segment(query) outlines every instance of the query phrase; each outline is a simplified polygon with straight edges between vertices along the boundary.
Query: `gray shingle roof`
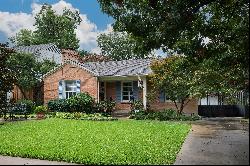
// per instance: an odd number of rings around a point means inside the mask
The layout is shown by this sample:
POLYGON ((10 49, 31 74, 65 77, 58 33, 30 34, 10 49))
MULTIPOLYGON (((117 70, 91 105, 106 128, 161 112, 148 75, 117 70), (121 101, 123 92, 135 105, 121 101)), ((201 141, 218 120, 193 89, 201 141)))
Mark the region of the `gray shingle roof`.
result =
POLYGON ((151 73, 152 73, 152 70, 150 68, 150 64, 152 61, 152 59, 140 59, 134 60, 136 59, 118 61, 98 62, 78 63, 80 62, 75 61, 68 59, 70 60, 65 60, 65 63, 67 63, 78 66, 78 67, 86 70, 92 73, 96 76, 128 76, 143 75, 147 75, 151 73))
POLYGON ((49 43, 51 44, 42 44, 38 45, 24 46, 19 46, 12 48, 15 50, 21 52, 36 54, 41 50, 48 50, 52 52, 55 52, 61 54, 61 52, 55 44, 49 43))
POLYGON ((13 48, 15 51, 20 52, 28 53, 33 54, 36 58, 36 60, 41 62, 42 61, 46 59, 46 60, 50 60, 56 62, 57 64, 61 64, 62 63, 62 59, 61 50, 54 44, 50 43, 51 44, 30 45, 32 46, 18 46, 13 48))

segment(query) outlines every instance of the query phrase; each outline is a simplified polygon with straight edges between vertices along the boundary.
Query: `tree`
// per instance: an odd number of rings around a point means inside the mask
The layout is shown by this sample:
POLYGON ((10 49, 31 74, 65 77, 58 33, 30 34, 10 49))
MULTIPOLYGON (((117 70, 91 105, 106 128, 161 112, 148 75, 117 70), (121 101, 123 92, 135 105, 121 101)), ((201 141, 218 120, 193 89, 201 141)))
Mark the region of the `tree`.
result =
POLYGON ((9 40, 17 46, 28 46, 32 45, 36 43, 35 39, 35 35, 34 34, 31 30, 25 29, 21 29, 16 35, 16 36, 9 38, 11 39, 9 40))
MULTIPOLYGON (((167 52, 170 50, 177 53, 186 55, 188 60, 193 64, 202 67, 197 72, 200 80, 205 84, 211 79, 205 75, 201 74, 209 70, 213 71, 215 75, 220 75, 223 79, 223 89, 232 89, 236 90, 248 89, 249 83, 249 24, 249 1, 241 0, 231 0, 227 1, 217 0, 202 0, 198 1, 182 0, 173 1, 159 0, 146 0, 142 1, 126 0, 98 0, 103 11, 115 19, 114 30, 119 31, 125 31, 133 36, 143 41, 144 50, 150 50, 160 48, 167 52)), ((221 79, 214 79, 214 84, 207 84, 214 88, 221 83, 221 79)), ((205 94, 206 88, 198 88, 201 94, 205 94)))
POLYGON ((32 54, 18 53, 12 53, 9 57, 7 61, 7 66, 12 70, 15 75, 18 75, 17 82, 16 80, 15 85, 19 88, 23 95, 26 100, 27 98, 25 91, 32 89, 34 88, 39 81, 41 81, 42 76, 56 66, 54 62, 47 61, 41 62, 37 62, 35 58, 32 54))
POLYGON ((173 55, 173 56, 160 60, 154 61, 151 66, 152 71, 153 69, 153 74, 150 75, 150 81, 154 87, 155 91, 159 91, 164 92, 164 93, 170 100, 174 102, 177 110, 178 114, 182 114, 184 108, 188 103, 192 97, 193 91, 192 93, 192 88, 194 72, 193 70, 190 70, 189 63, 185 57, 178 55, 173 55))
POLYGON ((103 55, 111 57, 111 59, 116 60, 136 59, 141 59, 148 57, 149 53, 148 51, 143 51, 145 50, 140 48, 143 46, 129 35, 125 33, 117 32, 111 32, 113 33, 106 34, 104 33, 99 35, 97 40, 98 42, 98 44, 101 49, 103 55))
POLYGON ((7 92, 8 92, 13 89, 14 84, 16 81, 17 76, 14 74, 13 70, 10 69, 7 64, 7 61, 10 55, 13 51, 10 49, 9 49, 7 44, 4 44, 0 43, 0 112, 4 111, 4 107, 5 108, 7 103, 6 98, 7 92))
POLYGON ((64 9, 62 14, 60 15, 56 14, 52 9, 51 5, 44 4, 46 5, 43 5, 40 11, 35 17, 35 25, 36 29, 34 32, 27 30, 21 30, 16 36, 11 38, 11 41, 15 43, 13 44, 20 45, 43 44, 52 43, 56 44, 59 48, 72 49, 78 49, 79 47, 79 39, 77 39, 76 35, 75 30, 80 23, 81 19, 78 11, 72 11, 68 9, 64 9))

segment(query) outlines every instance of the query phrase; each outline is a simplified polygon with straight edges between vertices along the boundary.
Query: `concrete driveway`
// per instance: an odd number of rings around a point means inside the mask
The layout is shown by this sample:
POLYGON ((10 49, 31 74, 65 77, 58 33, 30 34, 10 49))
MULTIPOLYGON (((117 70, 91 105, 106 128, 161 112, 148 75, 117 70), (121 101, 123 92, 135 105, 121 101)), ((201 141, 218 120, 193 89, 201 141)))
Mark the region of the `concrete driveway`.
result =
POLYGON ((249 122, 241 118, 204 118, 201 120, 197 121, 192 124, 192 128, 185 141, 180 151, 174 164, 177 165, 249 165, 249 122))

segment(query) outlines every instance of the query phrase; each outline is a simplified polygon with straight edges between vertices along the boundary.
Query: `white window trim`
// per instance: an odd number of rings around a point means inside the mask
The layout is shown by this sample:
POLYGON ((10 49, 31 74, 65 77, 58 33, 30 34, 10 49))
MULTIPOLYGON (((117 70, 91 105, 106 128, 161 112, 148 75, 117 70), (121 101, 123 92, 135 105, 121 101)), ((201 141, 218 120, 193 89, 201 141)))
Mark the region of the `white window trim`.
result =
MULTIPOLYGON (((65 94, 70 93, 76 93, 77 95, 77 91, 78 90, 75 91, 66 91, 66 82, 69 81, 75 81, 75 84, 76 84, 76 81, 78 80, 64 80, 63 89, 64 93, 63 94, 64 99, 67 99, 67 95, 65 94)), ((76 90, 77 88, 77 85, 75 85, 75 86, 76 90)), ((74 86, 73 85, 73 87, 74 87, 74 86)))
MULTIPOLYGON (((132 91, 134 91, 134 87, 133 87, 133 81, 121 81, 121 102, 130 102, 130 100, 123 100, 123 83, 127 83, 128 82, 132 84, 132 91)), ((129 94, 129 99, 130 99, 130 96, 132 96, 129 94)), ((133 92, 133 93, 135 93, 133 92)), ((134 94, 133 94, 134 95, 134 94)))

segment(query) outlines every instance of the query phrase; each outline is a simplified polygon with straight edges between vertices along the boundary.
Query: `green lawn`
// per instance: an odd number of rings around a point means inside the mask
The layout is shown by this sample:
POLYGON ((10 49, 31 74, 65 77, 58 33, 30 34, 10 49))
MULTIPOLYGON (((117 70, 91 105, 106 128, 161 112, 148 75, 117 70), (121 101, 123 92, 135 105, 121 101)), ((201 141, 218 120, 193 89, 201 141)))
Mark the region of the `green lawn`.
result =
POLYGON ((147 121, 124 120, 114 121, 86 121, 76 120, 58 119, 52 118, 52 119, 28 121, 9 123, 0 126, 0 154, 5 155, 54 160, 86 164, 173 164, 184 140, 191 126, 185 123, 169 122, 147 121))

